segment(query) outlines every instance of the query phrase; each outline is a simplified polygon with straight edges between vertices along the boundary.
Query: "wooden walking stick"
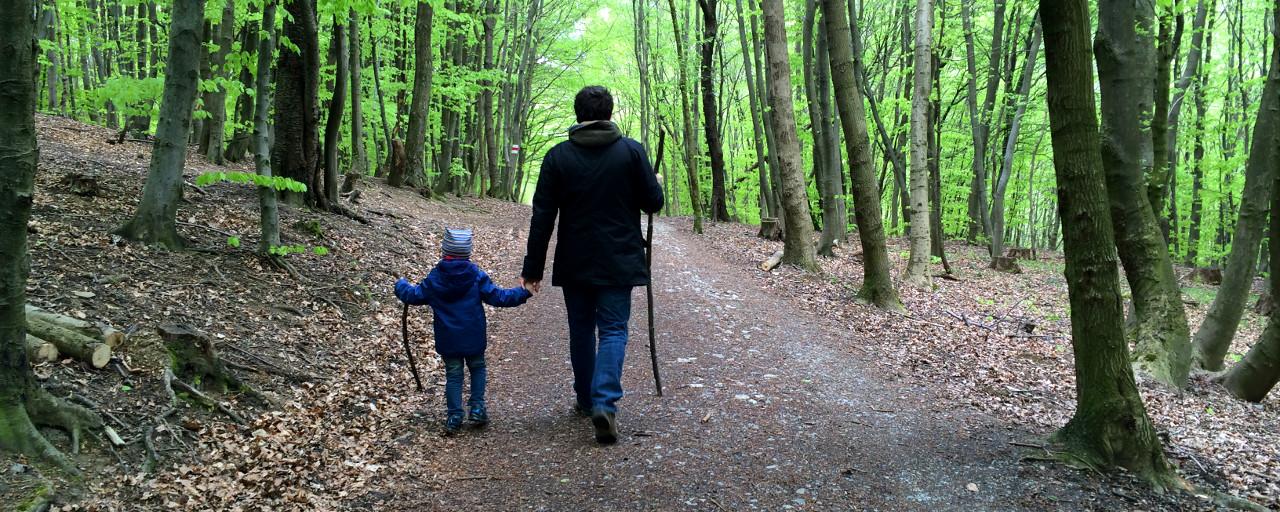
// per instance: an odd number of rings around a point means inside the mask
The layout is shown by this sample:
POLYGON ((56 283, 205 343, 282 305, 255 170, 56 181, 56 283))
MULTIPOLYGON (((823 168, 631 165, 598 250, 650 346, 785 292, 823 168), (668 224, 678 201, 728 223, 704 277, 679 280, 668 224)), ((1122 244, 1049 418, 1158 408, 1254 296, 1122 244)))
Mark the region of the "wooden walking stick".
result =
MULTIPOLYGON (((652 280, 653 235, 654 213, 648 213, 648 220, 646 250, 646 264, 649 271, 649 283, 646 287, 648 302, 648 318, 649 346, 657 397, 663 396, 663 391, 660 374, 656 345, 656 338, 654 312, 654 298, 652 280)), ((660 130, 657 158, 654 170, 659 176, 665 145, 665 131, 660 130)))
POLYGON ((405 351, 409 361, 411 371, 415 381, 418 391, 423 393, 424 389, 416 366, 416 362, 409 341, 408 334, 407 319, 409 308, 408 304, 404 304, 402 312, 402 338, 405 351))

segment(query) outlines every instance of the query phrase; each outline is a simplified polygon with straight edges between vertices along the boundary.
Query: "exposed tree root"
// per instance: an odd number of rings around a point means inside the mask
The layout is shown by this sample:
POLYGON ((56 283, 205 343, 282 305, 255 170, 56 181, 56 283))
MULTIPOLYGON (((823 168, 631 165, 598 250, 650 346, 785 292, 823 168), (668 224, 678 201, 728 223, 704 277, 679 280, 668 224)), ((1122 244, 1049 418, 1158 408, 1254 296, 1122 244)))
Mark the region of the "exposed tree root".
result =
POLYGON ((101 419, 91 411, 58 398, 41 388, 37 387, 30 390, 25 398, 16 403, 8 403, 0 407, 0 449, 33 456, 52 464, 72 475, 80 474, 73 461, 54 446, 37 430, 36 426, 47 426, 63 429, 70 434, 72 442, 72 453, 78 453, 81 435, 85 428, 97 429, 103 426, 101 419))

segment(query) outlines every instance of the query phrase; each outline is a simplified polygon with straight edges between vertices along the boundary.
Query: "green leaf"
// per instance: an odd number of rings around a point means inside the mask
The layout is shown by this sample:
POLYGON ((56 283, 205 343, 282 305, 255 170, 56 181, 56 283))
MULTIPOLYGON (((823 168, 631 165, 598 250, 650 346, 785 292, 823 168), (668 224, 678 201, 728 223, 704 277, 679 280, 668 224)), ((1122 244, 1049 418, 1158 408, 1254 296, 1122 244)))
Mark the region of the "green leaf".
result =
POLYGON ((327 255, 330 251, 325 247, 321 246, 317 246, 313 248, 314 254, 321 256, 327 255))
POLYGON ((227 244, 234 248, 240 248, 240 239, 235 236, 229 236, 227 239, 227 244))

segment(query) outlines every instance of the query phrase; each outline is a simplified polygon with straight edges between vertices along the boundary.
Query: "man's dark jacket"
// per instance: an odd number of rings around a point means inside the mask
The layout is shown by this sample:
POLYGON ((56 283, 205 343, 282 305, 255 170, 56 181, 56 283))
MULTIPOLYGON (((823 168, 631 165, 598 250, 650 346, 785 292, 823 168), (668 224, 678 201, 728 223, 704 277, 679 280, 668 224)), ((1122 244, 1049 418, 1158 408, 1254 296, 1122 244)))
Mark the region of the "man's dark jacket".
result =
POLYGON ((556 223, 556 216, 560 216, 552 282, 553 286, 640 286, 650 283, 644 252, 645 241, 641 234, 640 212, 654 213, 661 209, 664 200, 663 192, 643 147, 638 141, 622 136, 615 124, 607 120, 578 124, 569 130, 569 139, 556 145, 544 156, 532 204, 533 208, 527 251, 522 274, 527 281, 543 279, 547 249, 556 223))

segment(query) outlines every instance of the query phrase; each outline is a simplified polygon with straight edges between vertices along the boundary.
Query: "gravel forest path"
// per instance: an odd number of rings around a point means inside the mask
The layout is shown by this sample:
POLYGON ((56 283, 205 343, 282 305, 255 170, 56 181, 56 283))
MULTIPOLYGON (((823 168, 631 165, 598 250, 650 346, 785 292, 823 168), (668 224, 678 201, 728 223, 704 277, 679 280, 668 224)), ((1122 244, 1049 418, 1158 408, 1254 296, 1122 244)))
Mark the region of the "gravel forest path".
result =
POLYGON ((451 471, 428 485, 397 474, 382 475, 381 496, 393 509, 416 510, 1075 510, 1129 506, 1093 477, 1051 465, 1018 461, 1023 453, 1010 442, 1032 438, 986 416, 934 399, 928 390, 879 380, 860 353, 834 350, 845 331, 772 295, 743 269, 720 260, 699 238, 659 221, 654 266, 658 340, 666 397, 655 397, 647 349, 648 338, 644 288, 635 289, 632 328, 623 381, 627 395, 620 403, 620 443, 604 448, 593 442, 589 420, 571 414, 571 382, 563 301, 558 289, 548 287, 524 307, 490 314, 497 333, 489 351, 489 409, 494 422, 486 429, 438 440, 438 411, 427 411, 401 446, 401 458, 431 460, 451 471))

